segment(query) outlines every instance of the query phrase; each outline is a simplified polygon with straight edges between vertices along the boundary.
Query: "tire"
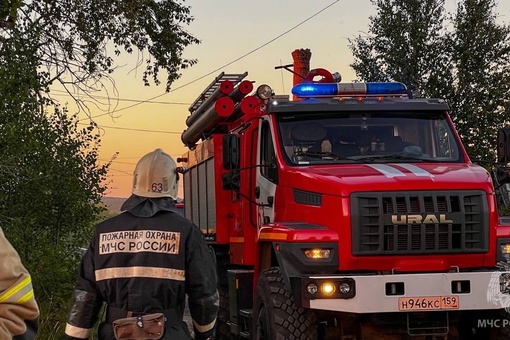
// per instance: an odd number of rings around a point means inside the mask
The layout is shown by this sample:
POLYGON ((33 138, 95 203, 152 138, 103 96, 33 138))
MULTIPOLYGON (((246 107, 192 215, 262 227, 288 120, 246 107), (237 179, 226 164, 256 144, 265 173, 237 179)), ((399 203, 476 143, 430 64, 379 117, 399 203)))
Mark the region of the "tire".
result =
POLYGON ((253 339, 258 340, 317 340, 317 317, 313 310, 297 307, 294 301, 293 295, 284 282, 282 275, 278 267, 274 267, 261 272, 258 280, 255 297, 252 329, 253 331, 253 339))
POLYGON ((227 322, 229 321, 229 302, 228 287, 219 284, 218 289, 220 300, 219 309, 217 318, 216 323, 215 340, 235 340, 240 338, 237 335, 230 333, 230 327, 227 322))

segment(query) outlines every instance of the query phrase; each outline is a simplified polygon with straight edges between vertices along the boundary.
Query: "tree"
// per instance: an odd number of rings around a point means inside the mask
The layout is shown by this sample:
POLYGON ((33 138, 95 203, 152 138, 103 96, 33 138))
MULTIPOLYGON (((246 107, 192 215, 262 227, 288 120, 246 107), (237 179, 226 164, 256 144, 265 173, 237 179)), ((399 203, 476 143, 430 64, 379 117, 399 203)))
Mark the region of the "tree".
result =
POLYGON ((40 76, 37 71, 38 61, 35 55, 36 44, 31 36, 24 39, 15 34, 6 44, 0 57, 0 223, 32 275, 36 296, 41 308, 41 339, 51 339, 50 335, 63 326, 65 313, 75 281, 77 265, 80 257, 79 248, 87 245, 93 226, 101 209, 98 204, 105 189, 104 181, 108 165, 97 165, 99 141, 96 128, 92 125, 82 129, 78 128, 76 116, 69 116, 64 108, 51 106, 49 101, 42 101, 38 94, 40 87, 40 76))
POLYGON ((0 28, 4 27, 4 34, 0 42, 9 39, 12 31, 37 33, 38 44, 36 49, 37 57, 41 62, 40 66, 47 76, 43 85, 48 86, 56 82, 60 83, 83 109, 88 108, 74 93, 89 94, 103 88, 106 82, 112 82, 111 75, 117 67, 115 60, 123 54, 138 53, 139 59, 137 66, 144 64, 143 81, 145 85, 160 84, 161 70, 166 71, 166 91, 170 89, 171 83, 180 77, 179 71, 195 64, 196 60, 183 58, 184 47, 200 42, 184 29, 193 19, 190 13, 190 8, 172 0, 64 0, 58 1, 48 0, 20 2, 19 0, 4 1, 4 11, 0 8, 0 28))
MULTIPOLYGON (((105 181, 109 163, 99 165, 98 154, 100 142, 97 126, 92 121, 84 128, 78 128, 78 113, 69 113, 67 108, 57 105, 51 98, 50 85, 60 83, 72 94, 76 91, 90 94, 109 80, 116 68, 115 61, 120 55, 137 51, 145 64, 143 83, 160 85, 160 71, 167 71, 166 90, 178 76, 180 69, 193 65, 195 60, 182 58, 183 48, 199 41, 181 28, 192 20, 188 8, 175 1, 163 0, 90 0, 32 1, 6 0, 0 3, 0 224, 32 274, 36 297, 42 310, 40 339, 61 339, 69 303, 72 295, 78 263, 81 257, 80 248, 86 247, 90 239, 93 227, 100 217, 100 200, 107 188, 105 181)), ((81 108, 86 108, 81 101, 81 108)))
POLYGON ((426 91, 430 77, 434 73, 436 64, 440 56, 443 42, 441 36, 443 21, 443 12, 444 0, 372 0, 373 4, 377 6, 377 15, 370 17, 368 36, 360 36, 348 40, 355 59, 352 66, 358 77, 366 81, 387 81, 391 80, 400 81, 406 84, 411 91, 418 92, 426 91))
POLYGON ((453 73, 453 90, 447 99, 452 109, 452 115, 457 128, 469 154, 475 159, 495 161, 495 152, 497 129, 508 123, 508 115, 510 111, 510 27, 506 25, 500 25, 496 23, 495 0, 465 0, 459 4, 453 21, 454 31, 448 34, 449 49, 453 73))
POLYGON ((445 98, 451 106, 451 115, 470 156, 475 160, 495 161, 496 130, 508 121, 505 117, 510 111, 509 101, 510 93, 509 49, 510 39, 508 26, 496 24, 495 4, 494 0, 465 0, 459 3, 456 15, 450 18, 444 12, 444 1, 440 0, 372 0, 378 8, 377 16, 370 18, 369 37, 359 36, 349 41, 355 60, 352 66, 361 79, 367 81, 401 81, 420 96, 445 98), (446 30, 448 22, 453 24, 453 31, 446 30))

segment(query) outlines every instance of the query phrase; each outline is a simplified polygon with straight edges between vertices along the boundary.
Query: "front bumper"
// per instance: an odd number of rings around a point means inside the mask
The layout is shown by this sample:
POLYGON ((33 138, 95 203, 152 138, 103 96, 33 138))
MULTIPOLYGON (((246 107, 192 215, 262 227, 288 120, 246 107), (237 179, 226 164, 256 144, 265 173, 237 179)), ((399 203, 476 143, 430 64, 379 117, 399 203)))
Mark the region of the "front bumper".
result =
POLYGON ((297 303, 306 308, 343 312, 360 313, 435 311, 490 310, 510 307, 510 272, 504 271, 488 271, 486 272, 430 273, 416 274, 366 275, 329 275, 290 277, 291 284, 294 294, 297 303), (319 287, 326 282, 337 284, 348 282, 354 282, 354 287, 349 293, 343 295, 338 291, 328 297, 319 290, 317 294, 310 294, 307 286, 312 283, 319 287))

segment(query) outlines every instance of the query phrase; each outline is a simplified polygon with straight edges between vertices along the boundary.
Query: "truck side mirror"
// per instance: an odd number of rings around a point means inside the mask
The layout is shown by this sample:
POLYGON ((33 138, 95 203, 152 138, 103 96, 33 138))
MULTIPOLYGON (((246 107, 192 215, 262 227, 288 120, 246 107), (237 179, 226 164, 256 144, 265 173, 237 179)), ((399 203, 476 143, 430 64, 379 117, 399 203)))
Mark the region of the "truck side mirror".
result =
POLYGON ((223 136, 223 167, 228 170, 239 169, 240 161, 239 136, 232 134, 228 134, 223 136))
POLYGON ((502 163, 507 164, 510 160, 510 128, 500 128, 502 129, 498 129, 497 138, 497 158, 498 163, 502 163))

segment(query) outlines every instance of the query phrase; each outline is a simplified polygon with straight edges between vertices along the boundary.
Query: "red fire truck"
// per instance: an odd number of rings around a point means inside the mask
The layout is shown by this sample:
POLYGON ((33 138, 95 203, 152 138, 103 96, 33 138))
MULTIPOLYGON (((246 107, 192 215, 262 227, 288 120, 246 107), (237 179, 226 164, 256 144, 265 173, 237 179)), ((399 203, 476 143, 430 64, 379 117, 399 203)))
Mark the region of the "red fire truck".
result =
MULTIPOLYGON (((216 256, 221 299, 217 330, 220 339, 379 339, 432 338, 465 339, 475 333, 486 340, 503 307, 510 306, 510 272, 496 265, 510 254, 510 231, 499 222, 493 180, 485 169, 471 162, 448 114, 449 108, 445 100, 414 98, 402 83, 341 83, 339 74, 316 68, 291 90, 298 100, 289 100, 289 96, 275 95, 269 85, 254 86, 243 74, 219 74, 191 106, 186 128, 180 139, 190 149, 178 160, 184 168, 184 215, 200 227, 216 256)), ((503 137, 498 150, 507 155, 509 143, 503 137)))

